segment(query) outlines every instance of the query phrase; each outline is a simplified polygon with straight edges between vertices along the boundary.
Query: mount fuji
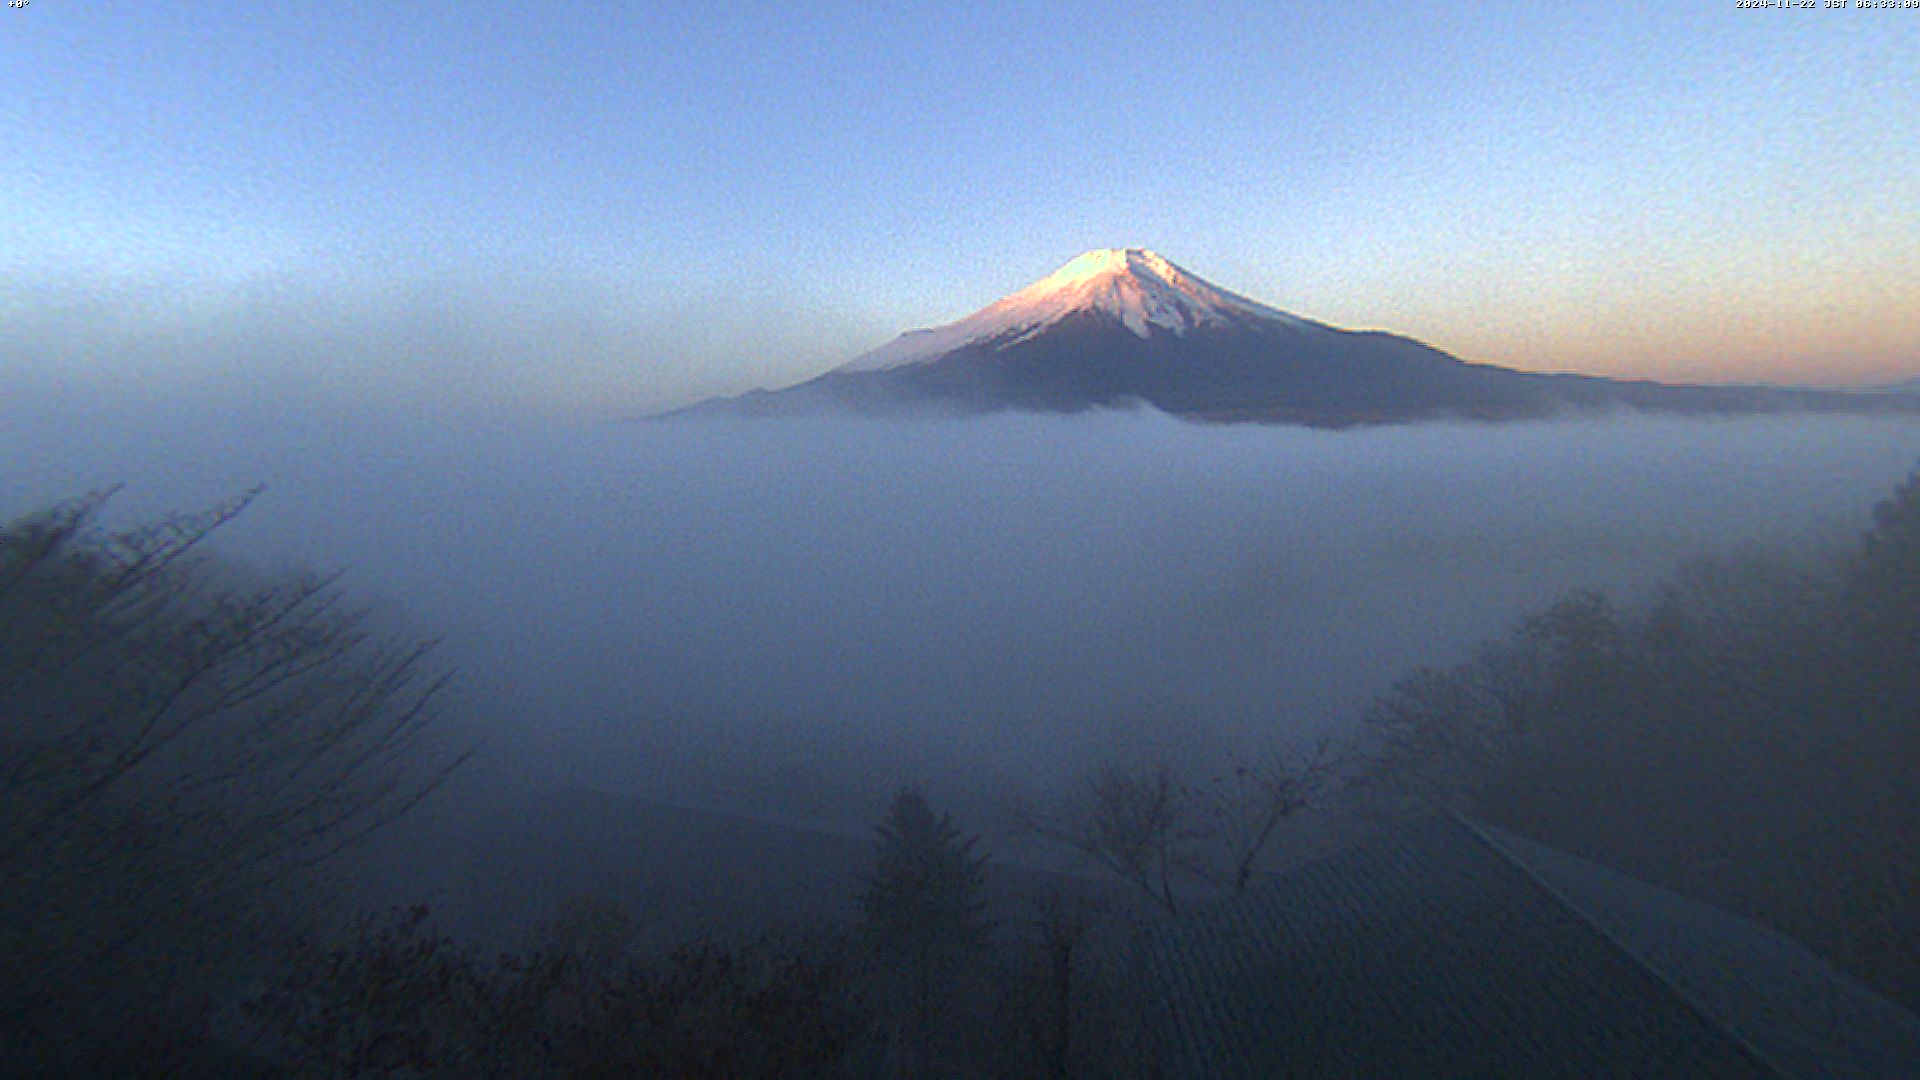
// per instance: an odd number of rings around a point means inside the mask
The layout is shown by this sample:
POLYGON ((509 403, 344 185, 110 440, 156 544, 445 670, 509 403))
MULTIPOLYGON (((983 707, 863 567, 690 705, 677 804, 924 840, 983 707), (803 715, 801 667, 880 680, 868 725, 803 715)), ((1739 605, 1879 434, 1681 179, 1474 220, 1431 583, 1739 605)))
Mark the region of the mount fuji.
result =
POLYGON ((1440 418, 1521 419, 1577 410, 1625 408, 1697 413, 1916 410, 1914 400, 1893 395, 1748 386, 1683 386, 1581 375, 1534 373, 1463 361, 1431 346, 1390 332, 1345 330, 1285 312, 1218 287, 1147 249, 1089 250, 1042 279, 954 323, 909 332, 809 381, 788 388, 708 401, 673 414, 778 415, 823 411, 970 413, 1004 410, 1063 412, 1144 404, 1190 420, 1294 423, 1334 426, 1440 418))

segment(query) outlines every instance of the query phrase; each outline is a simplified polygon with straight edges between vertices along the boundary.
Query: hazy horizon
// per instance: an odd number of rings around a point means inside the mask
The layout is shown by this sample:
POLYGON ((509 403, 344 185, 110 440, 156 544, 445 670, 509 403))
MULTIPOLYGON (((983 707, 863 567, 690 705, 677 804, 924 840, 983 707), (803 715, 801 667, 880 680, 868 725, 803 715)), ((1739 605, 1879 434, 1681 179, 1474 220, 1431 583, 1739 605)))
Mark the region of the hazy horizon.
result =
POLYGON ((1093 4, 848 14, 734 7, 689 12, 599 3, 472 5, 430 13, 356 1, 222 13, 161 4, 39 2, 5 13, 12 90, 0 104, 8 201, 0 209, 0 396, 46 382, 163 397, 327 397, 342 402, 445 402, 604 419, 802 380, 915 328, 956 320, 1092 248, 1148 246, 1227 289, 1335 326, 1395 330, 1477 363, 1688 381, 1864 385, 1920 375, 1920 297, 1909 268, 1920 230, 1896 178, 1920 172, 1920 120, 1899 104, 1920 95, 1920 34, 1902 11, 1741 12, 1731 5, 1652 11, 1614 5, 1370 6, 1304 11, 1249 4, 1159 23, 1149 34, 1093 4))

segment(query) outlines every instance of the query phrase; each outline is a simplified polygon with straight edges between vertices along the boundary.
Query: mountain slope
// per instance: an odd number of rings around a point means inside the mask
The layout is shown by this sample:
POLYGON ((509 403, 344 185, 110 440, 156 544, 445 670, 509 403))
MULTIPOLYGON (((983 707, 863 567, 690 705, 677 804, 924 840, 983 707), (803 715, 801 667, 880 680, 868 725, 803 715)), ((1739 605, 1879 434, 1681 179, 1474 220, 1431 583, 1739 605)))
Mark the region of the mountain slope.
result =
POLYGON ((1144 339, 1157 330, 1180 336, 1196 328, 1267 323, 1304 327, 1313 324, 1219 288, 1184 271, 1153 252, 1142 249, 1088 251, 1049 276, 957 322, 936 329, 911 331, 837 369, 846 374, 891 370, 933 360, 971 346, 992 344, 1001 349, 1024 342, 1072 317, 1094 313, 1144 339))
POLYGON ((1213 285, 1145 249, 1104 249, 1083 254, 1049 276, 952 324, 908 333, 829 372, 792 388, 702 404, 686 412, 770 415, 841 407, 870 412, 1076 411, 1141 403, 1191 419, 1336 425, 1446 417, 1509 419, 1543 416, 1571 409, 1629 408, 1706 413, 1915 410, 1915 402, 1898 396, 1752 387, 1693 387, 1527 372, 1465 362, 1421 342, 1391 333, 1340 329, 1270 307, 1213 285))

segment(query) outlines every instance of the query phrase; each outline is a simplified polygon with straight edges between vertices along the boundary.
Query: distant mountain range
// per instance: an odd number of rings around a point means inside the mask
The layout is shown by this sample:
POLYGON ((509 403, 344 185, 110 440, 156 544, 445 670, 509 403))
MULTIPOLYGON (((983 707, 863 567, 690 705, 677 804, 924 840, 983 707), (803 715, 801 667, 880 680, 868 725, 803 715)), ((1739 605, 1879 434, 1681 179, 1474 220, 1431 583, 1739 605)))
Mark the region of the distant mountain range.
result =
POLYGON ((1920 399, 1899 393, 1744 386, 1684 386, 1582 375, 1534 373, 1466 362, 1419 341, 1387 332, 1346 330, 1283 312, 1211 284, 1149 250, 1133 248, 1089 251, 1033 284, 947 326, 910 332, 814 379, 786 389, 713 400, 668 415, 786 415, 841 409, 872 413, 1070 412, 1142 404, 1193 420, 1274 422, 1332 426, 1442 418, 1516 419, 1620 408, 1695 414, 1778 412, 1920 412, 1920 399))

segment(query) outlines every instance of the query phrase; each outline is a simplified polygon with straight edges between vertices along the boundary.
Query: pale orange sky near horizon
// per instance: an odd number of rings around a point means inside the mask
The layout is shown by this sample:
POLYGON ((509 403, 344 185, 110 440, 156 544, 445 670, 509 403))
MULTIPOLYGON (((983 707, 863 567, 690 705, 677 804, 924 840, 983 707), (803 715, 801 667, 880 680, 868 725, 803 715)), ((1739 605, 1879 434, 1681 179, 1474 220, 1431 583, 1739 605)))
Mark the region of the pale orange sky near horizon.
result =
POLYGON ((1539 371, 1570 371, 1658 380, 1716 382, 1765 381, 1812 385, 1874 385, 1920 377, 1920 286, 1875 288, 1850 277, 1812 275, 1809 285, 1772 284, 1763 290, 1741 283, 1670 290, 1609 291, 1577 286, 1537 293, 1511 308, 1492 307, 1486 317, 1461 317, 1464 305, 1439 309, 1422 296, 1387 298, 1381 327, 1421 338, 1464 359, 1539 371))
POLYGON ((0 104, 0 394, 25 383, 82 391, 448 401, 585 416, 638 412, 807 379, 911 329, 956 320, 1095 248, 1147 246, 1222 287, 1332 325, 1398 331, 1477 363, 1672 380, 1868 384, 1920 375, 1920 11, 1739 11, 1731 4, 1352 3, 1301 8, 1225 0, 1205 17, 1121 18, 1096 3, 867 10, 808 5, 681 7, 545 0, 421 10, 359 0, 227 10, 103 0, 37 3, 0 21, 10 85, 0 104))

